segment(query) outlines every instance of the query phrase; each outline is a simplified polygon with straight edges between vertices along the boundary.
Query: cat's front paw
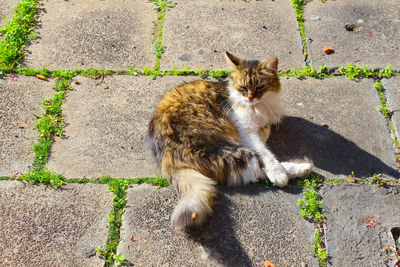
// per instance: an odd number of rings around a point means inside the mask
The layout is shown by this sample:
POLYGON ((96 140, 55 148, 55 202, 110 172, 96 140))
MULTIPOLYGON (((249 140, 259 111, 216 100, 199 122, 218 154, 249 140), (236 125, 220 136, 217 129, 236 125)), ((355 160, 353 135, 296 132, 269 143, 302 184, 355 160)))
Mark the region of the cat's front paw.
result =
POLYGON ((297 177, 302 177, 306 176, 311 173, 313 166, 312 164, 308 163, 287 162, 286 162, 281 162, 281 164, 286 171, 289 178, 289 179, 297 177))
POLYGON ((264 169, 265 172, 270 181, 275 185, 282 187, 287 185, 289 178, 284 168, 278 163, 279 164, 274 164, 274 165, 264 169))

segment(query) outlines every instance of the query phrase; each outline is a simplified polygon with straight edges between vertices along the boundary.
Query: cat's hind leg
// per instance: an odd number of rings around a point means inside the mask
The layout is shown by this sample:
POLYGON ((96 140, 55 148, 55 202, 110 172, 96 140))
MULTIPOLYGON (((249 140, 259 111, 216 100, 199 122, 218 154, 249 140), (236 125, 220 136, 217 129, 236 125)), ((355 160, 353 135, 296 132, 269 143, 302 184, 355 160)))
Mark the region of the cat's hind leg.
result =
POLYGON ((187 227, 198 225, 202 224, 208 215, 212 214, 212 208, 213 200, 216 194, 216 187, 215 189, 216 182, 211 179, 192 169, 182 169, 184 170, 179 170, 172 175, 172 184, 176 185, 177 188, 181 195, 181 199, 175 208, 171 216, 171 223, 174 228, 183 229, 187 227))
POLYGON ((289 179, 295 178, 298 177, 302 177, 306 176, 311 173, 313 165, 311 163, 307 163, 287 162, 281 162, 282 167, 284 168, 286 172, 289 179))

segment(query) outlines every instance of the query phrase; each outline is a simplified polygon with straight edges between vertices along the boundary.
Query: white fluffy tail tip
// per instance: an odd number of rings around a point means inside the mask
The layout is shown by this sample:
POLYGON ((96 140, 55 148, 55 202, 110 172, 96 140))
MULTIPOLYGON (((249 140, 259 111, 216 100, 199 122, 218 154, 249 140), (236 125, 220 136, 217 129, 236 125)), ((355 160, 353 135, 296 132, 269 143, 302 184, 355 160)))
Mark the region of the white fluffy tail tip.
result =
POLYGON ((178 204, 173 212, 171 216, 171 223, 174 228, 182 230, 191 227, 199 225, 203 223, 207 215, 205 210, 202 205, 201 201, 194 199, 182 199, 178 204))

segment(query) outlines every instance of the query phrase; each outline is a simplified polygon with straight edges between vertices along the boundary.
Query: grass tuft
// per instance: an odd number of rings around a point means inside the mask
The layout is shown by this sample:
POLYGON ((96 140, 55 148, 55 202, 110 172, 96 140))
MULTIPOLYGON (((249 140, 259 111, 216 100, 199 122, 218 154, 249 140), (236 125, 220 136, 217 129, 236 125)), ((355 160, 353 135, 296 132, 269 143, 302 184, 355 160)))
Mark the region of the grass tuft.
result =
POLYGON ((27 181, 34 184, 39 184, 50 185, 54 188, 57 188, 61 186, 65 182, 65 178, 61 174, 55 173, 45 168, 41 167, 37 168, 34 168, 30 170, 30 171, 19 178, 18 180, 22 180, 27 181))
POLYGON ((98 252, 105 258, 106 264, 105 266, 111 266, 119 264, 123 264, 125 261, 125 256, 116 253, 120 240, 120 229, 122 222, 122 217, 126 203, 126 190, 129 185, 129 181, 121 179, 119 180, 113 179, 108 182, 110 192, 111 191, 114 194, 113 199, 113 209, 108 218, 109 224, 109 232, 107 241, 106 245, 104 249, 98 248, 95 250, 98 252))
POLYGON ((322 205, 319 194, 317 190, 318 185, 322 182, 317 176, 311 175, 311 178, 304 180, 303 187, 303 199, 298 199, 297 204, 300 208, 299 214, 303 216, 307 220, 314 222, 316 227, 316 231, 314 237, 314 244, 313 251, 315 256, 318 260, 320 266, 326 266, 328 254, 327 254, 323 240, 323 235, 324 233, 322 225, 323 224, 322 205))
POLYGON ((303 189, 303 198, 298 200, 297 204, 300 208, 300 214, 306 219, 318 223, 322 222, 323 218, 322 212, 322 205, 317 189, 318 184, 320 181, 318 177, 312 176, 312 178, 304 180, 303 189))
POLYGON ((304 11, 303 6, 309 1, 305 0, 291 0, 291 3, 294 8, 296 13, 295 15, 298 22, 299 31, 301 38, 301 39, 303 46, 303 51, 305 59, 305 63, 308 67, 310 63, 310 59, 309 55, 307 42, 305 33, 304 18, 304 11))
POLYGON ((0 28, 0 34, 4 37, 0 42, 0 75, 4 75, 9 72, 15 67, 25 54, 24 51, 25 47, 28 42, 36 37, 34 31, 35 15, 37 11, 36 9, 38 5, 38 0, 21 0, 13 9, 15 13, 11 20, 7 22, 5 26, 0 28))
POLYGON ((154 46, 153 50, 154 49, 156 57, 156 63, 154 67, 153 66, 153 70, 158 71, 159 71, 160 67, 163 50, 162 38, 163 36, 163 30, 165 19, 166 11, 175 6, 177 5, 173 1, 167 0, 152 0, 152 1, 154 5, 153 9, 157 11, 156 17, 157 19, 157 24, 155 33, 154 46))

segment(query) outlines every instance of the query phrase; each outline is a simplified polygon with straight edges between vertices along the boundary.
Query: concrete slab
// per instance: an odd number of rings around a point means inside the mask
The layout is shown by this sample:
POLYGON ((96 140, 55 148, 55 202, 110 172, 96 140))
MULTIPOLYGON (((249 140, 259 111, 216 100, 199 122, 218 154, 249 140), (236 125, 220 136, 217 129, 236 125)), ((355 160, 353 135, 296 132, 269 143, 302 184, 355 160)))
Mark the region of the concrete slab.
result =
POLYGON ((397 134, 397 137, 400 137, 400 77, 393 77, 390 79, 386 79, 382 80, 382 83, 386 91, 387 95, 387 100, 389 104, 390 110, 391 110, 393 115, 392 118, 395 130, 397 134))
MULTIPOLYGON (((13 12, 12 7, 19 1, 15 0, 0 0, 0 27, 3 27, 7 22, 11 20, 14 13, 13 12)), ((0 38, 1 40, 1 36, 0 34, 0 38)))
POLYGON ((38 136, 37 131, 33 129, 36 119, 33 114, 41 115, 43 111, 41 107, 41 99, 50 97, 54 87, 54 81, 43 81, 33 77, 14 75, 13 77, 7 76, 0 80, 0 172, 0 176, 10 176, 17 172, 26 172, 33 162, 34 158, 34 154, 32 150, 32 144, 36 143, 38 136))
POLYGON ((0 243, 0 266, 102 266, 105 262, 97 257, 94 248, 106 245, 108 230, 108 222, 107 218, 112 209, 112 193, 108 192, 108 186, 95 184, 73 184, 64 186, 60 189, 56 190, 46 186, 37 186, 19 182, 9 181, 0 181, 0 235, 3 239, 0 243))
POLYGON ((292 68, 298 68, 303 66, 303 51, 294 10, 290 5, 290 1, 231 1, 227 0, 219 1, 208 0, 204 1, 186 0, 176 0, 177 5, 167 12, 164 27, 163 38, 164 52, 161 62, 161 69, 182 68, 189 65, 192 69, 211 69, 222 68, 226 69, 230 67, 226 62, 224 54, 226 50, 238 56, 246 58, 268 59, 277 56, 280 61, 280 69, 286 70, 292 68))
POLYGON ((109 1, 94 0, 84 1, 75 0, 65 1, 53 1, 45 0, 42 5, 41 21, 36 30, 39 36, 28 48, 28 55, 24 61, 24 66, 35 68, 41 68, 46 65, 51 69, 72 69, 101 68, 123 70, 132 65, 139 69, 153 66, 155 62, 155 57, 152 50, 153 26, 155 19, 155 12, 151 2, 145 0, 123 1, 125 0, 109 1))
POLYGON ((388 262, 385 263, 385 259, 391 254, 386 248, 393 247, 393 238, 390 232, 393 227, 400 227, 400 200, 399 187, 385 188, 372 185, 357 185, 347 184, 345 185, 324 185, 321 190, 323 198, 323 210, 325 217, 325 235, 328 255, 330 256, 329 265, 334 266, 393 266, 396 261, 393 254, 388 262))
POLYGON ((62 108, 66 124, 65 131, 66 139, 57 139, 52 148, 48 166, 52 169, 58 171, 68 177, 100 177, 104 175, 109 175, 113 177, 140 177, 153 176, 157 172, 157 168, 145 141, 145 137, 147 133, 147 126, 162 94, 176 85, 194 79, 185 77, 165 77, 154 80, 150 77, 140 76, 106 76, 104 80, 100 85, 96 86, 97 81, 84 77, 75 78, 82 84, 72 83, 73 90, 68 94, 62 108))
POLYGON ((256 185, 239 188, 220 187, 220 193, 216 201, 216 205, 214 214, 202 229, 181 233, 171 228, 169 221, 170 215, 177 201, 177 195, 175 190, 169 187, 160 189, 150 185, 130 186, 127 196, 127 206, 123 217, 121 239, 118 251, 127 257, 128 261, 138 266, 263 266, 264 261, 268 260, 278 266, 301 266, 302 262, 311 266, 318 266, 316 259, 312 256, 310 250, 313 246, 314 226, 298 215, 299 210, 295 203, 300 196, 301 188, 287 188, 283 190, 275 190, 256 185))
POLYGON ((305 26, 312 63, 315 67, 325 64, 330 68, 337 67, 341 65, 346 66, 350 62, 361 65, 366 64, 371 68, 383 68, 391 63, 395 69, 400 67, 400 12, 398 0, 362 0, 358 1, 348 0, 336 1, 328 0, 323 3, 320 1, 313 1, 307 4, 304 9, 305 26), (323 46, 333 47, 334 53, 327 56, 323 51, 323 46), (320 20, 311 20, 312 15, 318 16, 320 20), (308 41, 311 37, 312 42, 308 41))
POLYGON ((396 165, 393 147, 386 121, 376 108, 380 103, 376 90, 373 86, 373 81, 365 79, 359 82, 352 81, 344 78, 331 78, 323 80, 312 79, 300 80, 293 78, 282 78, 282 102, 288 116, 279 126, 280 131, 273 130, 269 143, 272 149, 281 160, 286 160, 307 158, 314 162, 316 173, 327 178, 346 178, 353 170, 356 176, 361 178, 370 177, 374 174, 379 173, 388 178, 399 178, 400 174, 395 170, 396 165))

